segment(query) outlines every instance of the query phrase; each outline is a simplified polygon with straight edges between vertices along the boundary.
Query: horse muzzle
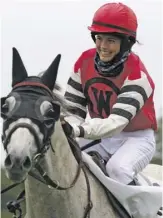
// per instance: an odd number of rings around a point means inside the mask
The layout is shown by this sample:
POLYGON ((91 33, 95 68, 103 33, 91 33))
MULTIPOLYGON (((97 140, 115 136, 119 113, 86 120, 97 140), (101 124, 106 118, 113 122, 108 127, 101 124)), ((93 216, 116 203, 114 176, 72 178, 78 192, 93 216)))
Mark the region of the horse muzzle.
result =
POLYGON ((23 181, 26 177, 29 171, 31 170, 32 166, 32 162, 29 156, 19 157, 12 154, 8 154, 6 158, 5 157, 4 165, 8 178, 15 182, 19 182, 23 181))

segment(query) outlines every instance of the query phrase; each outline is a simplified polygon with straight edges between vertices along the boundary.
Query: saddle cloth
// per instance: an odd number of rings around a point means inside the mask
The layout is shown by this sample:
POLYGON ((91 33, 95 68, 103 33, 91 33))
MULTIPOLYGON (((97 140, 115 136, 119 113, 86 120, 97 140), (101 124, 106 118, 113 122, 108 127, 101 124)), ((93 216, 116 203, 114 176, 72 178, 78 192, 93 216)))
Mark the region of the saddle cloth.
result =
POLYGON ((157 218, 157 217, 161 218, 162 216, 157 215, 158 210, 159 212, 160 207, 162 204, 162 194, 163 188, 159 186, 152 186, 153 182, 157 183, 159 182, 153 179, 149 179, 142 174, 139 174, 137 178, 138 178, 138 182, 139 186, 130 186, 122 184, 117 181, 116 181, 105 175, 97 164, 93 161, 92 157, 83 151, 82 156, 83 160, 88 168, 99 180, 118 200, 120 202, 130 215, 131 217, 138 218, 157 218))

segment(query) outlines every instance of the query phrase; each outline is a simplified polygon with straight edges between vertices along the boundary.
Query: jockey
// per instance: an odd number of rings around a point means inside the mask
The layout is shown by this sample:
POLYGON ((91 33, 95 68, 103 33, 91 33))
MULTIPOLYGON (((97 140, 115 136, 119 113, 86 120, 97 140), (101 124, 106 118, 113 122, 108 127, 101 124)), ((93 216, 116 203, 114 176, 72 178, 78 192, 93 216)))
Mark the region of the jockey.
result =
POLYGON ((135 180, 136 174, 144 169, 150 162, 155 152, 155 139, 154 132, 157 127, 153 98, 154 92, 154 83, 141 60, 138 56, 131 51, 132 47, 135 43, 138 23, 135 13, 127 6, 121 3, 107 3, 102 6, 95 12, 91 26, 87 28, 91 31, 91 36, 95 44, 95 48, 84 51, 75 63, 73 72, 68 81, 65 96, 71 105, 77 109, 77 116, 68 116, 65 118, 64 129, 75 137, 80 137, 91 140, 101 139, 101 142, 86 150, 88 151, 97 151, 103 158, 106 162, 106 169, 109 176, 114 179, 124 184, 135 185, 135 180), (91 119, 86 119, 87 111, 91 119))

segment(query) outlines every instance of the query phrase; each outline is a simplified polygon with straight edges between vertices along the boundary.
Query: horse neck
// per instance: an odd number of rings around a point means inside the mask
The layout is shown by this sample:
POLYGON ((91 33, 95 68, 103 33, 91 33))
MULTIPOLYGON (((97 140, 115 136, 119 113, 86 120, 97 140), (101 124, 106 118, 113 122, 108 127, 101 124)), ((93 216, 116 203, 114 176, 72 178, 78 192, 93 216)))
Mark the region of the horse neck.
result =
POLYGON ((51 169, 52 169, 53 173, 53 177, 55 172, 55 179, 60 179, 58 180, 62 182, 61 183, 69 184, 72 182, 72 178, 74 177, 77 170, 77 162, 72 152, 67 139, 62 128, 60 121, 58 121, 55 126, 55 130, 53 134, 52 133, 51 142, 52 146, 55 152, 55 154, 52 152, 49 153, 50 157, 49 159, 49 156, 47 156, 46 161, 51 169), (49 160, 51 160, 51 163, 49 163, 49 160), (72 169, 69 171, 67 170, 72 169))
MULTIPOLYGON (((59 182, 61 186, 68 187, 72 182, 76 175, 77 170, 78 166, 77 162, 74 157, 66 137, 63 131, 60 121, 58 121, 55 126, 55 130, 51 137, 51 143, 55 152, 54 154, 50 148, 45 157, 43 161, 42 159, 41 165, 44 170, 48 175, 51 179, 59 182)), ((55 218, 55 213, 56 215, 55 209, 59 208, 61 202, 68 202, 69 196, 66 197, 64 191, 60 191, 53 189, 49 189, 48 186, 44 185, 32 178, 28 177, 26 182, 27 204, 28 218, 35 218, 42 217, 47 218, 52 217, 48 214, 51 213, 53 218, 55 218)), ((65 210, 64 214, 68 214, 70 209, 66 207, 61 210, 65 210)), ((80 177, 81 183, 85 184, 85 180, 80 177)), ((72 201, 76 201, 75 198, 71 201, 74 205, 76 203, 72 201)), ((86 194, 84 193, 83 199, 86 198, 86 194)), ((73 193, 73 189, 71 189, 73 197, 73 193)), ((59 218, 61 216, 57 214, 59 218)), ((86 203, 86 199, 84 200, 86 203)), ((78 211, 78 206, 77 209, 78 211)))
MULTIPOLYGON (((85 208, 87 204, 87 198, 88 190, 87 192, 85 177, 82 171, 74 187, 66 191, 61 191, 54 189, 50 189, 45 185, 31 178, 26 179, 26 200, 27 218, 37 218, 41 217, 48 218, 58 218, 62 217, 73 218, 82 218, 84 214, 85 208)), ((69 186, 72 182, 76 174, 78 166, 77 162, 74 157, 69 146, 67 139, 64 133, 60 122, 56 122, 55 130, 51 138, 51 142, 53 147, 55 151, 55 155, 51 150, 48 151, 41 166, 42 166, 52 180, 58 180, 61 186, 69 186)), ((106 218, 108 217, 113 218, 117 217, 112 210, 109 205, 105 194, 103 189, 94 177, 91 176, 90 183, 91 190, 92 195, 91 196, 94 203, 94 206, 91 212, 91 218, 97 218, 101 217, 106 218)))

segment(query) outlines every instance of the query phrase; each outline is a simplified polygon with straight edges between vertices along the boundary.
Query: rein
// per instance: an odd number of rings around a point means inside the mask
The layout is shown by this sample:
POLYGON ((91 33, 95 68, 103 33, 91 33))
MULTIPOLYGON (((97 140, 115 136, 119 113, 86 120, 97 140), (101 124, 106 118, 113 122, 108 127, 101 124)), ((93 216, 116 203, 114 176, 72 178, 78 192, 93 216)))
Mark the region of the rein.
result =
POLYGON ((30 173, 31 176, 47 185, 48 185, 49 188, 54 188, 60 190, 67 190, 73 187, 76 183, 80 175, 81 171, 82 170, 84 174, 86 182, 87 188, 87 194, 88 192, 87 199, 88 203, 87 204, 84 214, 83 218, 90 218, 90 212, 93 206, 91 199, 91 190, 88 177, 86 172, 85 170, 85 166, 82 160, 81 153, 81 151, 76 141, 70 137, 68 135, 67 138, 73 153, 78 163, 78 169, 76 175, 73 180, 71 184, 67 187, 60 186, 58 181, 53 181, 42 168, 39 164, 39 159, 36 159, 35 167, 43 178, 45 182, 44 182, 37 177, 32 173, 30 173))

